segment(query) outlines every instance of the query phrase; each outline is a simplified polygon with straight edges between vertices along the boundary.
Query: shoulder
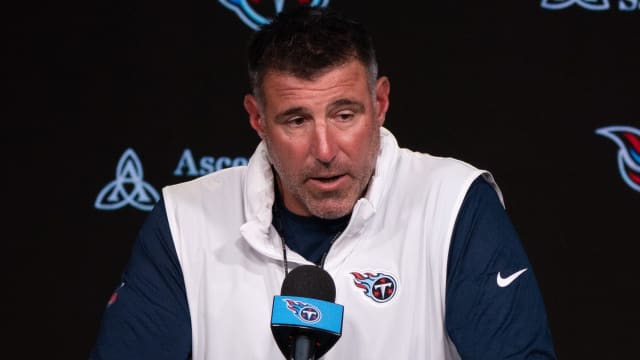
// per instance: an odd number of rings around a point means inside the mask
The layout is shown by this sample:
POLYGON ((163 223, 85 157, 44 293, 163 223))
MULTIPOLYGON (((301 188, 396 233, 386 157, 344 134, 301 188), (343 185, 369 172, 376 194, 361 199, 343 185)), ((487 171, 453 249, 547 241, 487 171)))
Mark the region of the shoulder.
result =
POLYGON ((402 149, 399 153, 397 167, 397 181, 403 182, 412 187, 427 189, 449 190, 464 196, 474 181, 480 177, 485 179, 487 183, 499 193, 499 189, 489 172, 457 158, 437 156, 407 149, 402 149))
POLYGON ((206 175, 201 176, 191 180, 165 186, 162 191, 167 203, 171 203, 171 199, 177 198, 190 199, 200 199, 204 195, 217 192, 228 192, 237 189, 241 186, 246 170, 246 166, 236 166, 217 171, 206 175))

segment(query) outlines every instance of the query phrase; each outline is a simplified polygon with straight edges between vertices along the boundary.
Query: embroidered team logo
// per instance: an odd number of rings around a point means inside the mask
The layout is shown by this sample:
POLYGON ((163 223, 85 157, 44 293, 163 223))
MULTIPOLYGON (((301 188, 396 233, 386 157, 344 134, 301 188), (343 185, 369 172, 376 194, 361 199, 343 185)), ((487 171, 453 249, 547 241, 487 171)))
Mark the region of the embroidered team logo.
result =
POLYGON ((354 285, 362 290, 366 296, 379 303, 385 303, 392 299, 397 292, 397 283, 393 276, 382 273, 378 273, 376 274, 368 272, 365 273, 353 272, 351 274, 354 278, 354 285))
POLYGON ((610 139, 618 145, 618 151, 617 158, 618 168, 620 175, 627 185, 636 191, 640 191, 640 129, 635 128, 628 126, 609 126, 595 130, 596 134, 604 136, 610 139))
POLYGON ((318 308, 310 304, 301 301, 297 301, 290 299, 282 299, 287 303, 287 307, 297 318, 303 322, 308 323, 316 323, 321 320, 322 314, 318 308))

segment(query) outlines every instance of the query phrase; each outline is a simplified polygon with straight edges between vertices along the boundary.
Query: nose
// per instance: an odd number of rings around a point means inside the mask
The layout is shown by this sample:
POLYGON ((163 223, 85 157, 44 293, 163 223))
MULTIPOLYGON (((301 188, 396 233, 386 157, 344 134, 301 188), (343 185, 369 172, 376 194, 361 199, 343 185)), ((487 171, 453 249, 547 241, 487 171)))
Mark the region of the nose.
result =
POLYGON ((322 163, 327 164, 331 163, 336 156, 337 150, 336 135, 330 125, 329 127, 326 121, 315 121, 314 133, 312 139, 311 150, 312 148, 312 154, 315 158, 317 160, 322 163))

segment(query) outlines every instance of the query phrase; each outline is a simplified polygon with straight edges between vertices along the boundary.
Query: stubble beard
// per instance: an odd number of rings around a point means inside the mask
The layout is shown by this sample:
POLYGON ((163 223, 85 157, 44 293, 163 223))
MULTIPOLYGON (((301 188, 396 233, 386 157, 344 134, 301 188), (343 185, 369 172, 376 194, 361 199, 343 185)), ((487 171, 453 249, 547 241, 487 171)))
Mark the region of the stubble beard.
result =
POLYGON ((327 167, 316 163, 312 168, 299 169, 292 171, 284 167, 282 160, 278 156, 274 156, 273 147, 268 138, 265 139, 270 160, 282 187, 288 191, 311 215, 325 219, 336 219, 351 213, 357 200, 362 197, 369 184, 374 171, 380 146, 379 131, 372 135, 369 153, 365 159, 367 166, 354 168, 348 164, 332 164, 327 167), (335 191, 318 193, 305 188, 305 181, 322 170, 326 172, 337 168, 347 171, 340 171, 352 178, 352 185, 346 189, 342 189, 335 191))

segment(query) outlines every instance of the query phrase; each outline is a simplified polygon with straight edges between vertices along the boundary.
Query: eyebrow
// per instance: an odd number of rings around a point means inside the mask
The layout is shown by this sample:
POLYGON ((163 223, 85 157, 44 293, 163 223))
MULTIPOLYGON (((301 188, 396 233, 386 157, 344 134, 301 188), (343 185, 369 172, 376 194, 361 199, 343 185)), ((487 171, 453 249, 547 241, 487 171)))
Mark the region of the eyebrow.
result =
MULTIPOLYGON (((328 108, 330 111, 335 109, 335 108, 347 106, 354 107, 356 112, 364 112, 365 108, 364 104, 359 101, 354 100, 350 99, 339 99, 328 105, 328 108)), ((284 118, 295 115, 304 115, 309 114, 308 108, 300 106, 296 106, 288 109, 276 115, 276 119, 280 121, 284 118)))
POLYGON ((294 115, 307 114, 309 113, 306 107, 292 107, 278 114, 276 114, 275 118, 279 121, 280 121, 284 118, 294 115))
POLYGON ((360 112, 364 112, 365 108, 364 104, 362 102, 350 99, 340 99, 330 104, 328 108, 331 110, 338 107, 346 106, 355 107, 355 111, 360 112))

